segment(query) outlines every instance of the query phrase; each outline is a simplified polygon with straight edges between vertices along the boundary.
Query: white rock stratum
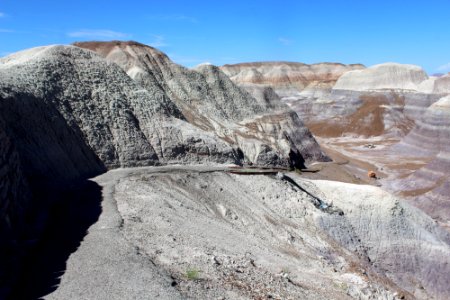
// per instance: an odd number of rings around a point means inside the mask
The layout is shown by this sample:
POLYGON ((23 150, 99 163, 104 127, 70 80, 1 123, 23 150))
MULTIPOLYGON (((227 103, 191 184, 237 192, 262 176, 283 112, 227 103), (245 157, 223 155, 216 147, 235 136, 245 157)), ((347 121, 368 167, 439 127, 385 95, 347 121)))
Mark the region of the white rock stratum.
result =
POLYGON ((418 91, 418 85, 428 78, 428 76, 422 68, 418 66, 393 63, 385 63, 383 64, 375 65, 365 69, 346 72, 339 78, 333 88, 336 89, 358 91, 385 90, 407 90, 418 91))

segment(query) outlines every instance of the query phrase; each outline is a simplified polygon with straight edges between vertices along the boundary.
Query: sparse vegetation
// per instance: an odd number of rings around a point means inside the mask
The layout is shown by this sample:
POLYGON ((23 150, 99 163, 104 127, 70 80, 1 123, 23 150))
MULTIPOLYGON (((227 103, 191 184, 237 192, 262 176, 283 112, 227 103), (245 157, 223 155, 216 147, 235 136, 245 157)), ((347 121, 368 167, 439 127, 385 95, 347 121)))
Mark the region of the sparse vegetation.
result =
POLYGON ((342 282, 334 282, 333 285, 337 288, 344 291, 347 291, 349 287, 348 286, 346 283, 342 282))
POLYGON ((186 272, 186 276, 188 280, 198 280, 201 271, 195 268, 189 268, 186 272))
POLYGON ((289 275, 291 273, 289 268, 287 267, 283 267, 281 271, 282 275, 287 276, 285 275, 289 275))

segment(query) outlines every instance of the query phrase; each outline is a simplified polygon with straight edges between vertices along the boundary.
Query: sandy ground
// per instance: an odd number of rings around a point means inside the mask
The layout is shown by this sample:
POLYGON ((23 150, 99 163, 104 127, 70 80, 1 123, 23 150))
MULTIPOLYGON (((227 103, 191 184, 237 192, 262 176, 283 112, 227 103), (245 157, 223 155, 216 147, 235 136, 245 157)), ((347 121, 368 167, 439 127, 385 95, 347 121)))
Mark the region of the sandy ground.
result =
POLYGON ((382 187, 383 182, 399 178, 405 177, 426 164, 431 159, 423 156, 407 156, 390 151, 389 148, 400 141, 397 139, 391 139, 379 137, 372 138, 352 137, 342 137, 338 138, 317 138, 321 147, 333 160, 332 164, 342 166, 336 169, 336 173, 324 179, 346 182, 370 184, 382 187), (369 179, 367 175, 370 170, 376 172, 378 180, 369 179), (341 168, 353 176, 355 180, 349 181, 348 175, 340 172, 341 168))

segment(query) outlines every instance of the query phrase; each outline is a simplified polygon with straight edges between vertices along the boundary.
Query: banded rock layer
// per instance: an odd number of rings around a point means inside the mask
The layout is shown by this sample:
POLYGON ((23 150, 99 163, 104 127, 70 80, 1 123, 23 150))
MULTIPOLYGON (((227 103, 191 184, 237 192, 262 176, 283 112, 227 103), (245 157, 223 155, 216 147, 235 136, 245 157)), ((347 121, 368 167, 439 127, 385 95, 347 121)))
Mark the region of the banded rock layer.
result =
POLYGON ((153 89, 144 90, 126 75, 117 65, 110 63, 91 52, 73 46, 52 46, 28 50, 8 57, 1 61, 0 69, 2 77, 1 87, 2 93, 1 111, 8 132, 17 145, 24 164, 33 176, 50 176, 72 179, 104 170, 104 165, 109 168, 164 163, 186 159, 192 160, 191 156, 201 160, 216 156, 216 160, 235 162, 237 159, 230 147, 186 122, 172 101, 155 85, 153 89), (30 147, 30 141, 34 141, 34 148, 30 147), (196 142, 191 136, 201 139, 196 142), (41 151, 40 155, 36 155, 35 151, 41 151))
MULTIPOLYGON (((377 168, 384 174, 383 185, 389 189, 405 197, 434 217, 445 224, 448 220, 448 207, 449 181, 446 175, 450 169, 448 162, 449 153, 448 136, 449 127, 446 100, 439 100, 450 93, 450 75, 429 76, 418 66, 387 63, 363 69, 351 70, 338 77, 333 87, 319 93, 309 93, 306 88, 300 91, 281 92, 277 91, 278 82, 269 83, 282 100, 291 106, 316 136, 320 137, 324 144, 352 159, 357 159, 362 162, 370 162, 372 166, 365 165, 361 168, 377 168), (376 149, 363 148, 363 144, 370 145, 375 144, 376 149)), ((245 72, 229 74, 237 84, 246 85, 245 72)), ((264 70, 268 75, 278 70, 274 66, 272 71, 264 70)), ((362 170, 362 174, 366 174, 367 170, 362 170)))
POLYGON ((387 63, 365 68, 361 65, 319 64, 310 66, 302 64, 288 63, 246 63, 235 65, 226 65, 222 68, 234 82, 245 88, 249 81, 262 88, 269 86, 296 112, 310 129, 318 136, 337 137, 344 135, 376 136, 385 135, 398 138, 404 136, 413 128, 415 120, 423 115, 426 108, 448 92, 446 85, 449 76, 435 77, 429 77, 419 66, 387 63))
POLYGON ((225 65, 220 68, 236 83, 241 84, 250 84, 267 85, 271 87, 281 96, 288 96, 297 93, 309 95, 313 95, 331 89, 341 75, 351 70, 363 69, 365 67, 360 64, 347 65, 336 63, 322 63, 307 65, 308 64, 289 62, 255 62, 253 63, 244 63, 232 65, 225 65))
POLYGON ((399 179, 388 183, 389 188, 403 196, 412 200, 414 204, 428 213, 434 218, 448 226, 450 211, 450 203, 448 195, 450 194, 450 185, 448 174, 450 167, 450 96, 446 96, 433 104, 428 108, 423 118, 419 121, 414 129, 398 144, 393 146, 391 151, 400 153, 411 156, 422 156, 428 163, 405 178, 399 179))
POLYGON ((428 78, 427 74, 420 67, 412 65, 405 65, 393 63, 386 63, 384 64, 376 65, 366 69, 350 71, 342 75, 337 81, 333 88, 341 90, 361 91, 382 90, 386 89, 391 90, 409 90, 418 91, 418 85, 428 78))
POLYGON ((219 68, 211 65, 200 65, 192 71, 174 63, 163 53, 151 47, 133 42, 85 42, 74 45, 95 51, 110 61, 116 63, 124 69, 128 75, 146 89, 150 89, 156 84, 162 88, 189 122, 202 129, 214 133, 219 137, 242 151, 246 161, 263 165, 301 166, 304 162, 327 159, 308 130, 302 123, 298 116, 285 105, 272 106, 267 101, 253 98, 250 94, 236 86, 219 68))

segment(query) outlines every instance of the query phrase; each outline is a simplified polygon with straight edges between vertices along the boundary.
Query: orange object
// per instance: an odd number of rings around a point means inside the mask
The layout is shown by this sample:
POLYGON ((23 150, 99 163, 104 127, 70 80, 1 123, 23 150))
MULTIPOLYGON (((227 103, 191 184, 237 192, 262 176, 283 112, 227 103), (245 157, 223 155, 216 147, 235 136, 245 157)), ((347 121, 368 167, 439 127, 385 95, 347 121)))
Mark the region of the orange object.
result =
POLYGON ((371 170, 368 172, 368 177, 371 178, 375 178, 376 180, 377 177, 375 172, 371 170))

